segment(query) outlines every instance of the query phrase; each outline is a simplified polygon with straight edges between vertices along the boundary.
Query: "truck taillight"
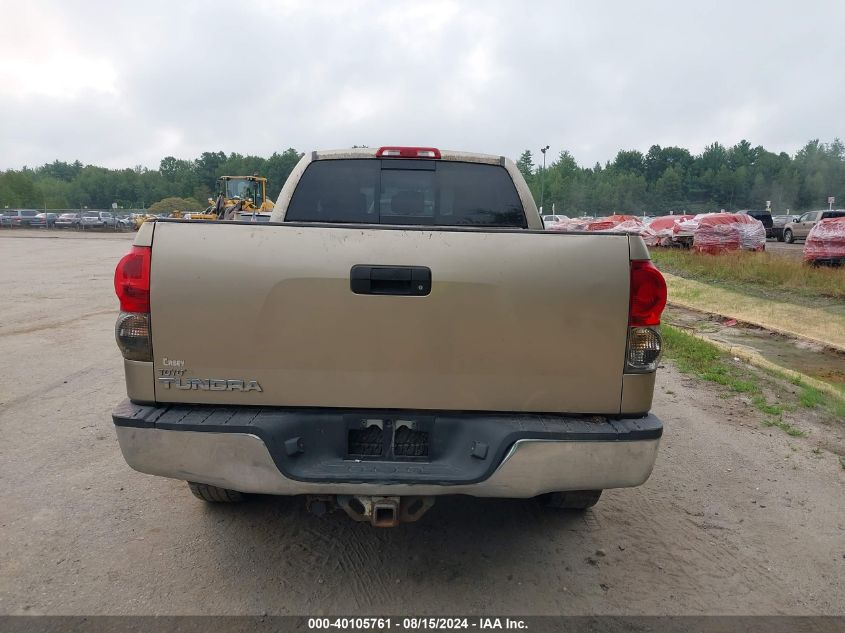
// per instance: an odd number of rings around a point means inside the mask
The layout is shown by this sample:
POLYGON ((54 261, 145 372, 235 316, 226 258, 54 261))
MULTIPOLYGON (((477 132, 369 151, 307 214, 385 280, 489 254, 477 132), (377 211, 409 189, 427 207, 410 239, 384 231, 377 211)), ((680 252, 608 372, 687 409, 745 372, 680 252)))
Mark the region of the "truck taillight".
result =
POLYGON ((655 371, 662 351, 662 338, 657 328, 647 327, 634 327, 629 328, 626 359, 626 373, 641 373, 655 371))
POLYGON ((376 156, 380 158, 416 158, 441 159, 440 149, 427 147, 410 147, 388 146, 386 147, 381 147, 376 151, 376 156))
POLYGON ((150 309, 150 269, 151 247, 132 246, 131 251, 121 259, 117 265, 114 278, 115 291, 120 302, 120 310, 127 312, 148 313, 150 309))
POLYGON ((656 326, 660 324, 660 318, 667 301, 667 288, 663 276, 650 260, 635 260, 630 262, 630 289, 629 326, 656 326))
POLYGON ((117 265, 114 278, 115 291, 120 303, 120 312, 115 328, 115 336, 117 344, 125 360, 152 361, 150 321, 150 274, 151 252, 150 247, 133 246, 129 253, 122 258, 117 265))
POLYGON ((629 329, 626 354, 626 372, 650 372, 656 369, 662 350, 662 338, 657 327, 660 323, 660 318, 667 301, 667 288, 663 276, 650 260, 635 260, 630 262, 630 284, 629 329))
POLYGON ((150 314, 143 313, 120 312, 115 327, 115 338, 118 346, 124 358, 128 360, 147 361, 152 361, 152 356, 150 322, 150 314))

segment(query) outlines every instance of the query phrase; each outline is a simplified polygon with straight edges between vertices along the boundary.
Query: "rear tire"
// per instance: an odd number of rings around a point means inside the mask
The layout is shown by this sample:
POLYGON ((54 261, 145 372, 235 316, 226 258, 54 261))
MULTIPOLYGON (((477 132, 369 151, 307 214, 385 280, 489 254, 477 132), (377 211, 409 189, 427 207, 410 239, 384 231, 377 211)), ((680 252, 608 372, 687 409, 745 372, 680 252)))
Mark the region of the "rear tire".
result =
POLYGON ((784 233, 784 239, 787 243, 791 244, 794 243, 795 239, 793 234, 791 230, 785 230, 784 233))
POLYGON ((236 503, 244 500, 244 494, 240 492, 206 484, 191 482, 187 482, 191 492, 196 497, 204 501, 212 503, 236 503))
POLYGON ((556 492, 540 495, 538 499, 543 507, 551 509, 556 509, 582 511, 595 505, 598 501, 602 493, 602 490, 593 490, 591 491, 576 491, 556 492))
POLYGON ((777 235, 776 238, 778 242, 784 242, 784 237, 783 233, 781 233, 777 235))

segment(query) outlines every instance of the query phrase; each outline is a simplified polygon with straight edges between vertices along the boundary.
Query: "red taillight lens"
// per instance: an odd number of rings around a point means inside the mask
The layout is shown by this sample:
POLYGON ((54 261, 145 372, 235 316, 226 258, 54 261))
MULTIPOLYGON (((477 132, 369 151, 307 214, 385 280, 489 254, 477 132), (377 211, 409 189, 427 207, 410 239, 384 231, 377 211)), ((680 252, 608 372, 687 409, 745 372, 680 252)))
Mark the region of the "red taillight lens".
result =
POLYGON ((121 259, 116 267, 114 280, 115 290, 120 302, 120 309, 124 312, 146 313, 150 312, 150 273, 151 251, 150 247, 133 246, 128 254, 121 259))
POLYGON ((436 148, 424 147, 408 147, 389 146, 385 147, 381 147, 376 151, 376 156, 382 158, 417 158, 440 159, 441 155, 440 151, 436 148))
POLYGON ((630 294, 629 325, 633 327, 655 326, 660 324, 660 318, 667 301, 667 289, 665 281, 659 270, 648 260, 636 260, 630 262, 630 294))

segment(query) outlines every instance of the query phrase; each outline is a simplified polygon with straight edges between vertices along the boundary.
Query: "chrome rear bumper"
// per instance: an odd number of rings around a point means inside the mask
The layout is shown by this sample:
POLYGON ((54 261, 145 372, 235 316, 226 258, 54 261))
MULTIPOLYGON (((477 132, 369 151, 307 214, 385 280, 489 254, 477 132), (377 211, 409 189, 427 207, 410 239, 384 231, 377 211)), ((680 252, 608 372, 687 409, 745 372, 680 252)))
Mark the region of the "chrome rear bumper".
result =
MULTIPOLYGON (((659 438, 628 441, 579 441, 522 439, 515 442, 489 477, 476 483, 454 484, 367 482, 310 482, 291 479, 280 471, 262 439, 250 433, 171 430, 125 426, 115 426, 123 457, 131 467, 143 473, 209 484, 242 492, 284 495, 313 494, 374 495, 429 495, 464 494, 479 497, 527 498, 548 492, 572 490, 596 490, 641 485, 650 476, 657 454, 659 438)), ((367 462, 360 462, 362 470, 367 468, 367 462)))

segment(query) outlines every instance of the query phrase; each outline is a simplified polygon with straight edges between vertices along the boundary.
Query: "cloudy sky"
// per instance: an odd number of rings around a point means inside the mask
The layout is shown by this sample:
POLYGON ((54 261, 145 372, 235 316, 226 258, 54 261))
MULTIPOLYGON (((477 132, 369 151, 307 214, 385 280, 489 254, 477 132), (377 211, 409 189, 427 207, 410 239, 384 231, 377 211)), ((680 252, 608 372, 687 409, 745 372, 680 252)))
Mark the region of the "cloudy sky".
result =
POLYGON ((191 158, 210 150, 268 155, 291 146, 301 150, 383 144, 428 145, 517 156, 524 149, 550 145, 552 155, 568 148, 582 165, 612 159, 618 149, 677 144, 698 151, 713 140, 729 145, 743 138, 776 151, 793 152, 811 138, 845 137, 845 2, 807 0, 788 2, 640 2, 348 1, 152 1, 0 0, 4 25, 0 56, 0 169, 75 159, 111 167, 156 166, 163 155, 191 158))

